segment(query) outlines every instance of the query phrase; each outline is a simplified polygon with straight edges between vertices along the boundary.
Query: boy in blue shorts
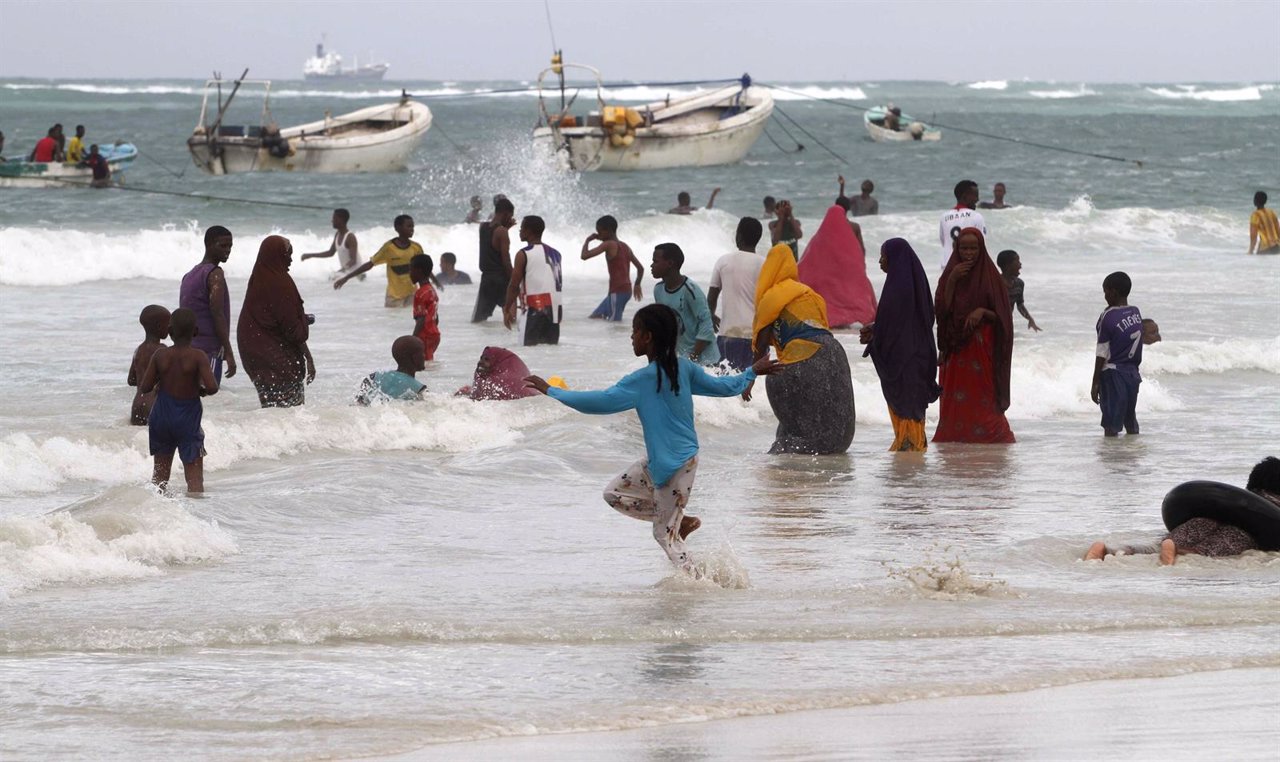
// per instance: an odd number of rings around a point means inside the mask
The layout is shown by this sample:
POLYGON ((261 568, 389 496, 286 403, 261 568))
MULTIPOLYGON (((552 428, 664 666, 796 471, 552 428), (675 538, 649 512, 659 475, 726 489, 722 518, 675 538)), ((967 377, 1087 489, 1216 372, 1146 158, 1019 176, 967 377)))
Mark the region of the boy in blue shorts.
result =
POLYGON ((398 399, 403 400, 419 400, 426 389, 426 385, 416 379, 416 372, 425 370, 425 346, 422 340, 416 336, 401 336, 392 343, 392 355, 398 365, 395 371, 378 371, 371 374, 363 380, 355 401, 361 405, 369 405, 376 400, 398 399))
POLYGON ((1091 388, 1091 400, 1100 406, 1102 414, 1101 424, 1107 437, 1117 437, 1122 427, 1130 436, 1140 433, 1136 415, 1136 404, 1141 378, 1138 368, 1141 362, 1144 331, 1143 319, 1138 308, 1128 304, 1127 299, 1131 290, 1131 280, 1125 272, 1114 272, 1103 280, 1104 297, 1108 305, 1096 323, 1097 340, 1095 364, 1091 388))
POLYGON ((148 419, 150 453, 154 458, 153 483, 163 490, 167 488, 175 450, 180 455, 189 494, 203 492, 203 471, 204 441, 201 397, 216 393, 219 388, 205 352, 190 346, 196 331, 197 316, 191 309, 179 308, 172 313, 169 332, 174 344, 156 350, 138 386, 138 393, 145 395, 156 389, 156 398, 148 419))

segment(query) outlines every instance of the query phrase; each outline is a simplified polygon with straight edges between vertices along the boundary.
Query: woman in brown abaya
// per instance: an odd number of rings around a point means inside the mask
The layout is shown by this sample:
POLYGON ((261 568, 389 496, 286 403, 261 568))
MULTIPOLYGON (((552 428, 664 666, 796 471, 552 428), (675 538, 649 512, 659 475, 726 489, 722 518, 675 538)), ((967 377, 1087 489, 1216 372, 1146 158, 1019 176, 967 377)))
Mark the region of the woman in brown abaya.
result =
POLYGON ((262 407, 289 407, 304 404, 305 386, 315 378, 314 364, 307 346, 309 323, 303 309, 303 301, 288 271, 292 260, 292 245, 282 236, 270 236, 262 242, 247 288, 237 327, 237 340, 243 368, 254 384, 262 407))

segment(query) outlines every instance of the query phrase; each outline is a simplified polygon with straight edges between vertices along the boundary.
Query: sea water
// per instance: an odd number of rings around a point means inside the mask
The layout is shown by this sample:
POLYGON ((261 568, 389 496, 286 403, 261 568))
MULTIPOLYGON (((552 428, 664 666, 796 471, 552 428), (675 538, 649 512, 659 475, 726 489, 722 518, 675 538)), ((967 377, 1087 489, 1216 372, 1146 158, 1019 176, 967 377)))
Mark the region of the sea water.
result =
MULTIPOLYGON (((499 321, 470 325, 474 287, 447 287, 441 297, 442 346, 424 374, 426 400, 359 408, 351 400, 361 377, 392 366, 389 344, 412 327, 407 311, 382 308, 382 271, 333 291, 334 260, 296 261, 332 240, 326 212, 117 191, 5 189, 0 197, 0 751, 7 758, 336 757, 403 752, 441 741, 624 728, 1214 670, 1280 667, 1280 554, 1253 552, 1224 561, 1190 557, 1163 569, 1152 555, 1080 562, 1091 540, 1149 542, 1160 535, 1159 501, 1169 488, 1192 477, 1240 483, 1280 436, 1280 258, 1244 256, 1252 192, 1276 190, 1280 94, 1272 84, 787 83, 789 90, 868 106, 887 101, 946 125, 1145 161, 1141 167, 945 131, 941 144, 885 146, 866 141, 857 111, 781 92, 778 105, 811 133, 797 155, 762 140, 739 166, 642 174, 566 176, 527 148, 537 109, 528 96, 469 96, 476 83, 410 83, 411 92, 459 96, 428 100, 437 120, 408 172, 388 175, 203 177, 187 162, 183 144, 198 111, 198 82, 0 81, 0 128, 14 157, 54 122, 88 125, 90 141, 132 140, 144 155, 126 174, 128 187, 348 208, 365 257, 390 236, 395 214, 412 213, 427 252, 456 251, 460 268, 476 274, 476 229, 460 223, 471 194, 508 193, 518 212, 547 218, 546 241, 565 253, 566 316, 560 346, 523 349, 499 321), (636 367, 625 326, 585 319, 607 288, 603 263, 576 258, 596 216, 612 212, 641 260, 668 239, 684 247, 687 274, 705 287, 715 258, 731 250, 738 216, 758 214, 762 195, 793 199, 808 235, 816 229, 839 175, 875 179, 883 215, 861 219, 873 285, 879 242, 905 236, 935 278, 937 221, 958 179, 1006 183, 1015 209, 986 212, 991 248, 1020 251, 1028 305, 1044 333, 1030 333, 1017 315, 1010 416, 1015 446, 937 445, 922 457, 887 453, 892 434, 874 368, 846 333, 857 403, 857 436, 846 456, 767 456, 775 422, 762 389, 753 401, 698 399, 701 463, 689 510, 704 520, 690 546, 707 579, 676 575, 644 525, 611 511, 599 496, 606 481, 644 452, 635 416, 585 417, 545 398, 479 404, 454 397, 486 344, 516 348, 535 373, 563 376, 573 388, 601 388, 636 367), (304 408, 262 411, 243 373, 205 402, 207 496, 197 499, 152 490, 146 430, 127 426, 129 357, 143 337, 136 315, 149 302, 175 307, 180 276, 201 258, 201 231, 214 223, 232 228, 236 245, 226 266, 235 320, 260 239, 274 231, 294 242, 293 274, 315 322, 310 343, 318 373, 304 408), (1164 341, 1144 350, 1139 437, 1104 440, 1089 390, 1102 277, 1117 269, 1133 276, 1131 302, 1160 323, 1164 341), (700 203, 718 185, 716 208, 685 217, 663 215, 681 189, 700 203)), ((280 83, 270 109, 282 125, 389 100, 398 88, 280 83)), ((638 87, 615 97, 662 98, 667 91, 638 87)))

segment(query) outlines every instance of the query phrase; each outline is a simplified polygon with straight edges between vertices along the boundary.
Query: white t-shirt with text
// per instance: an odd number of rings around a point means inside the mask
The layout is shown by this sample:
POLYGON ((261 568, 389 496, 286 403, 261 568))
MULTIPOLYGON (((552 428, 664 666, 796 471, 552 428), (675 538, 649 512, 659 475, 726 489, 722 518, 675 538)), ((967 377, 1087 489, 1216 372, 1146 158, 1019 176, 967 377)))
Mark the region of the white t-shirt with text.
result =
POLYGON ((939 229, 939 239, 941 250, 940 269, 945 269, 953 250, 953 243, 955 239, 964 228, 974 227, 979 229, 985 238, 988 234, 982 215, 975 210, 963 208, 949 210, 942 216, 939 229))

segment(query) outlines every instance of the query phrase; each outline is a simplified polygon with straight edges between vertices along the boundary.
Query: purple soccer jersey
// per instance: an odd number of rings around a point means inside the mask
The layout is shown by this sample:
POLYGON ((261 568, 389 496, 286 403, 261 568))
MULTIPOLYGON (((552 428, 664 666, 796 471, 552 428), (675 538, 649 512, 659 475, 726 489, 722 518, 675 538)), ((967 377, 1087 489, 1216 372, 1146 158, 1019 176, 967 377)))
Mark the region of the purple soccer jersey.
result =
POLYGON ((1097 337, 1096 355, 1105 359, 1104 370, 1117 369, 1126 371, 1136 375, 1142 358, 1142 319, 1139 309, 1134 306, 1107 307, 1100 316, 1096 325, 1097 337))

